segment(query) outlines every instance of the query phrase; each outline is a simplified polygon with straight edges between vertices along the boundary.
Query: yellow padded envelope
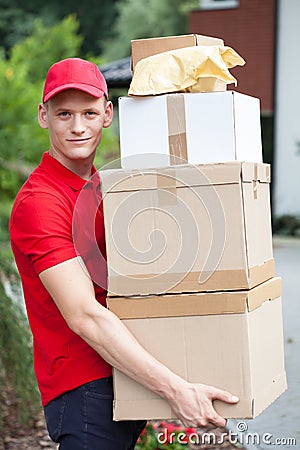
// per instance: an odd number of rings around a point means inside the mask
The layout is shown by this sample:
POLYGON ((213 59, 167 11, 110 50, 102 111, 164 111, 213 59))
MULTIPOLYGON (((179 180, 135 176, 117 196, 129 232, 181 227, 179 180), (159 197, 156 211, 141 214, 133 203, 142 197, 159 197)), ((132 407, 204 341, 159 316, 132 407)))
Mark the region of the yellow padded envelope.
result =
POLYGON ((128 93, 129 95, 140 96, 156 95, 173 92, 199 92, 222 91, 226 90, 226 85, 233 83, 237 84, 237 80, 231 75, 228 69, 232 68, 238 65, 243 66, 246 61, 236 52, 231 47, 215 45, 216 46, 193 46, 170 51, 158 54, 142 59, 137 63, 128 93))

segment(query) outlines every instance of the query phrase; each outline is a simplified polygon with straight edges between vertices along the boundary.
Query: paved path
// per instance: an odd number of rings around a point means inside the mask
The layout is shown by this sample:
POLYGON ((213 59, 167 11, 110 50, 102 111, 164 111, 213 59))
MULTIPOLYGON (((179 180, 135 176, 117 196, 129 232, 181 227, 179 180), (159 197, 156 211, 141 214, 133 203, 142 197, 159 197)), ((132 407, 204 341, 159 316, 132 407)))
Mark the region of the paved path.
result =
MULTIPOLYGON (((246 448, 250 450, 264 449, 300 449, 300 239, 274 237, 274 254, 276 266, 276 274, 282 277, 283 287, 283 292, 282 296, 283 304, 283 316, 285 347, 285 358, 288 386, 288 390, 283 394, 259 416, 253 420, 243 421, 248 429, 243 435, 242 439, 250 439, 249 443, 242 442, 246 448), (266 440, 270 439, 270 444, 263 442, 263 434, 269 433, 272 437, 266 435, 266 440), (253 433, 257 433, 260 437, 255 441, 255 436, 249 436, 253 433), (281 439, 280 443, 275 443, 276 438, 281 439), (297 442, 287 441, 290 438, 297 442)), ((237 432, 237 427, 243 427, 244 425, 238 425, 238 421, 229 420, 227 425, 234 433, 237 432)))

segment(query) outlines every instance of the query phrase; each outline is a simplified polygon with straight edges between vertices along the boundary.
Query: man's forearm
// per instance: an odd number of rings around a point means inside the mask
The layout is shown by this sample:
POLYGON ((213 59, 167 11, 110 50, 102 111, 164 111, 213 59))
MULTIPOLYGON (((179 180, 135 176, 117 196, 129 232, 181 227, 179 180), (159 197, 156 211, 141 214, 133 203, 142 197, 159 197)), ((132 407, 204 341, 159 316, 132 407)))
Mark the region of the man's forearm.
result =
POLYGON ((225 420, 217 414, 212 405, 214 399, 236 404, 238 400, 229 393, 211 386, 189 383, 171 371, 157 360, 140 345, 118 317, 95 300, 93 284, 91 280, 83 270, 79 258, 74 258, 44 271, 40 275, 41 280, 55 302, 70 328, 80 336, 108 362, 147 388, 166 398, 177 416, 187 426, 205 426, 209 421, 221 427, 225 424, 225 420))
POLYGON ((122 322, 113 313, 97 304, 94 304, 94 308, 89 312, 85 312, 83 316, 77 319, 71 327, 79 335, 109 363, 136 381, 160 395, 164 397, 168 400, 176 395, 176 391, 182 388, 185 381, 181 378, 172 372, 148 353, 137 341, 122 322))

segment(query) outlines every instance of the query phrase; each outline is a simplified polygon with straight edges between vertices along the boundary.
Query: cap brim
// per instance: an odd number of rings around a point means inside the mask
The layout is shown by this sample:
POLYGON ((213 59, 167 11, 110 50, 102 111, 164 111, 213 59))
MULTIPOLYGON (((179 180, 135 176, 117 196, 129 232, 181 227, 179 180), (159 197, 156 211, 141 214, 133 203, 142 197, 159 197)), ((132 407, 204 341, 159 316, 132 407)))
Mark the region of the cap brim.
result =
POLYGON ((87 93, 96 98, 100 98, 104 96, 107 97, 106 93, 100 89, 96 88, 96 87, 85 84, 75 83, 71 83, 61 86, 60 86, 47 93, 43 98, 43 102, 45 103, 59 93, 69 89, 73 89, 82 91, 87 93))

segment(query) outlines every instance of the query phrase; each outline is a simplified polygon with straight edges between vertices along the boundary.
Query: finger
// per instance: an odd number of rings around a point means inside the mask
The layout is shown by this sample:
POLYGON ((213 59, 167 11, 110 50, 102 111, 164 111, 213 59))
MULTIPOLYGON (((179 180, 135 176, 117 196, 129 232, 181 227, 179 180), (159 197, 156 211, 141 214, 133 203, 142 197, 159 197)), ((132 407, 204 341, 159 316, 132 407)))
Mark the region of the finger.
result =
POLYGON ((222 417, 218 415, 213 415, 215 416, 204 418, 204 417, 198 420, 196 426, 201 427, 210 428, 221 427, 225 427, 226 423, 226 420, 222 417))
POLYGON ((226 420, 222 417, 218 415, 216 415, 212 421, 209 422, 211 423, 217 427, 225 427, 226 423, 226 420))
POLYGON ((204 415, 204 417, 199 420, 199 422, 200 426, 204 426, 206 427, 210 424, 214 426, 215 427, 224 427, 226 424, 226 419, 225 419, 217 413, 213 407, 211 407, 204 415))
POLYGON ((212 388, 211 394, 211 398, 215 400, 220 400, 227 403, 231 403, 233 404, 238 402, 239 400, 240 399, 236 396, 226 391, 218 389, 219 388, 212 388))

